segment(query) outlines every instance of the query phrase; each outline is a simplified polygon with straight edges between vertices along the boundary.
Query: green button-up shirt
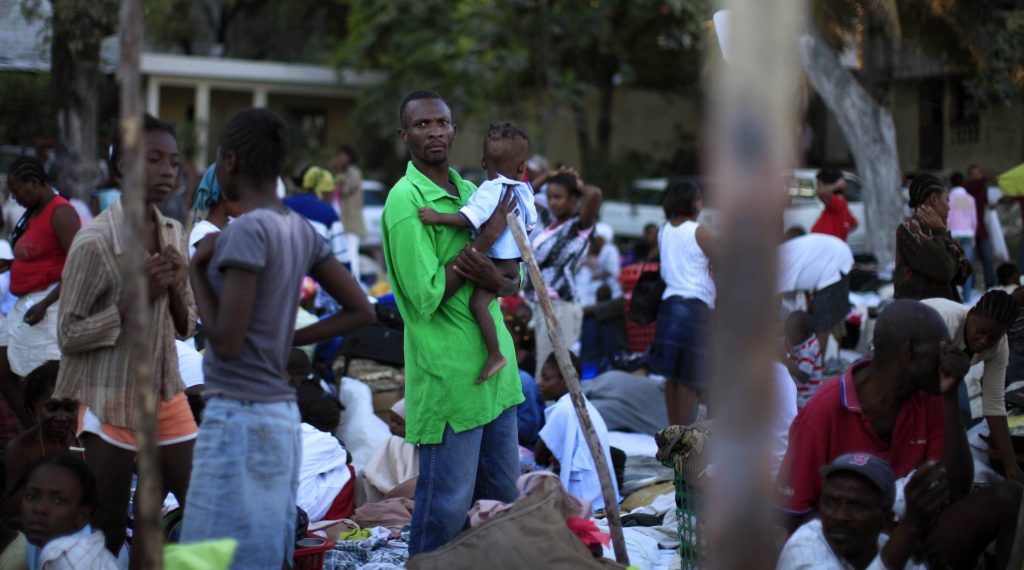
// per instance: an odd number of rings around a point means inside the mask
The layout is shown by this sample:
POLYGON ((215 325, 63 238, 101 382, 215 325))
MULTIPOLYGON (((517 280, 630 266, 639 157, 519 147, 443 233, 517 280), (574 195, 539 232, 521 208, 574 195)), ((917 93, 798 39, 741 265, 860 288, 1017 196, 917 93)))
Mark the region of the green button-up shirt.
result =
POLYGON ((382 235, 385 261, 399 310, 405 322, 406 440, 411 443, 433 444, 441 442, 447 424, 457 433, 487 424, 508 408, 524 401, 511 336, 504 325, 498 302, 491 302, 490 313, 496 324, 500 350, 509 363, 498 375, 479 385, 475 382, 486 358, 486 350, 479 327, 468 305, 474 286, 468 282, 446 301, 442 302, 445 286, 445 267, 471 240, 470 230, 440 225, 426 226, 418 218, 419 208, 430 207, 441 213, 456 213, 476 190, 475 185, 462 179, 454 169, 449 170, 450 181, 458 188, 459 197, 453 196, 423 175, 410 161, 405 175, 391 189, 383 212, 382 235))

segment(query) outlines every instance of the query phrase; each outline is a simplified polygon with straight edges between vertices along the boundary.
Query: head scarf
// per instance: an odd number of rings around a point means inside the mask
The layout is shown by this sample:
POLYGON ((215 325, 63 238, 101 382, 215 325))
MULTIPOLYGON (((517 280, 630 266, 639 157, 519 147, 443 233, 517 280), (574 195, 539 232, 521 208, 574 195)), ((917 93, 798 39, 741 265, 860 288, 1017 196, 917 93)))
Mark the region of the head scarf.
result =
POLYGON ((193 209, 198 212, 207 212, 216 204, 221 200, 221 189, 216 176, 216 162, 206 170, 197 189, 195 190, 193 198, 193 209))
POLYGON ((327 170, 321 167, 313 166, 306 170, 302 180, 302 186, 306 191, 313 192, 321 197, 324 195, 334 191, 335 185, 334 176, 327 170))

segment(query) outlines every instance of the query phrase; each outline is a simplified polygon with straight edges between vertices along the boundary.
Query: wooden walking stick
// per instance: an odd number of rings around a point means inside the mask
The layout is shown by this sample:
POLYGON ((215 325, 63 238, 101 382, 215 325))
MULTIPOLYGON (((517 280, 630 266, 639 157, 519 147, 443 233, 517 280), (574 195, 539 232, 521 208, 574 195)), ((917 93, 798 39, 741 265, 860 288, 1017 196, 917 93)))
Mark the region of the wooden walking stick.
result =
POLYGON ((616 560, 620 563, 629 566, 629 561, 621 524, 620 515, 616 493, 611 480, 611 473, 589 414, 586 408, 579 379, 570 359, 569 352, 558 333, 558 323, 555 318, 546 285, 542 278, 530 244, 514 212, 508 215, 508 225, 517 243, 537 293, 538 301, 545 319, 554 354, 561 373, 567 387, 588 447, 597 470, 605 505, 616 560))
POLYGON ((142 568, 159 570, 162 566, 163 539, 160 527, 162 485, 157 446, 157 390, 149 364, 151 351, 147 329, 151 309, 148 299, 148 289, 145 271, 145 254, 140 245, 144 217, 145 197, 144 148, 140 86, 140 52, 142 43, 143 17, 141 0, 123 0, 120 16, 120 64, 119 68, 121 117, 120 122, 125 163, 123 171, 124 193, 122 201, 126 223, 125 242, 124 292, 126 305, 125 335, 130 341, 130 365, 135 384, 135 400, 133 404, 134 428, 137 446, 138 483, 134 504, 134 525, 133 544, 142 568))

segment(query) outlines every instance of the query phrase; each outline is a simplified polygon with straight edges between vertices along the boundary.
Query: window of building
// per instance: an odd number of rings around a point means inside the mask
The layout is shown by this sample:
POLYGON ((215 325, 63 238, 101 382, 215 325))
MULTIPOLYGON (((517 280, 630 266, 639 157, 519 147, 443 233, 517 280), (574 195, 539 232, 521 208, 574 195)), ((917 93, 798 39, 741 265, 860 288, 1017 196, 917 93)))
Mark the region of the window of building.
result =
POLYGON ((291 137, 298 142, 298 147, 310 149, 321 148, 327 144, 327 113, 325 109, 311 108, 302 108, 290 107, 287 112, 291 120, 292 126, 298 131, 291 137))
POLYGON ((977 144, 980 139, 980 114, 975 101, 971 97, 963 81, 954 79, 950 87, 950 121, 952 144, 959 145, 977 144))

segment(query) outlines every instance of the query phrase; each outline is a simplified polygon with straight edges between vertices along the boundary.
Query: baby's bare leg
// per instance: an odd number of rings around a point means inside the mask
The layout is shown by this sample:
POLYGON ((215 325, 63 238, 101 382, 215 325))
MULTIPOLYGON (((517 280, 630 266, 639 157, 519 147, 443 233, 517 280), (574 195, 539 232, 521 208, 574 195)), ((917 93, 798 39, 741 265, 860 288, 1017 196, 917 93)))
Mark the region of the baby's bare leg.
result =
MULTIPOLYGON (((496 324, 489 311, 490 304, 496 297, 496 293, 477 287, 472 295, 470 302, 470 308, 478 324, 487 350, 488 355, 477 382, 480 383, 500 372, 507 364, 507 360, 501 355, 498 344, 496 324)), ((506 277, 517 276, 519 269, 517 260, 492 260, 501 274, 506 277)))

